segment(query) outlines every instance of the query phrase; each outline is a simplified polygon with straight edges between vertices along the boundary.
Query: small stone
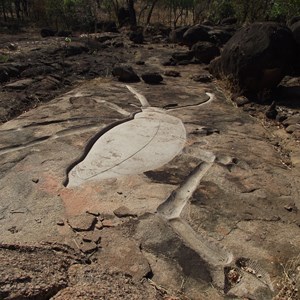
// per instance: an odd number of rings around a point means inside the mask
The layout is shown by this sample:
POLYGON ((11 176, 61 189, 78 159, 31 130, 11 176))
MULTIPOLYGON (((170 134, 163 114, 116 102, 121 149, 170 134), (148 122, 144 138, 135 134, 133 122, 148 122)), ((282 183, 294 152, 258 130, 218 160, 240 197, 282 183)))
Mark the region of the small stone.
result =
POLYGON ((274 119, 272 120, 276 119, 276 117, 278 113, 278 111, 277 111, 275 102, 273 102, 266 112, 265 114, 268 119, 274 119))
POLYGON ((65 224, 66 223, 62 220, 58 220, 56 224, 59 226, 64 226, 65 224))
POLYGON ((101 215, 100 214, 99 211, 95 210, 87 210, 86 213, 97 217, 101 215))
POLYGON ((248 98, 244 96, 239 96, 233 99, 233 100, 237 105, 239 107, 249 103, 250 102, 248 98))
POLYGON ((208 83, 212 81, 212 76, 210 75, 198 74, 200 75, 193 75, 191 78, 193 81, 198 82, 204 83, 208 83))
POLYGON ((86 232, 83 236, 83 238, 82 236, 83 241, 88 242, 94 242, 98 245, 101 240, 101 231, 97 230, 90 232, 86 232))
POLYGON ((294 124, 296 125, 290 125, 286 128, 286 132, 289 133, 293 133, 295 131, 300 130, 300 125, 294 124))
POLYGON ((113 76, 117 77, 119 81, 124 82, 139 82, 140 80, 138 76, 131 66, 125 65, 122 65, 115 67, 112 72, 113 76))
POLYGON ((112 212, 116 215, 116 216, 120 218, 127 217, 136 217, 137 215, 129 210, 130 209, 125 206, 122 206, 112 212))
POLYGON ((97 250, 98 248, 97 244, 94 242, 85 242, 81 239, 78 238, 75 240, 74 241, 76 245, 79 249, 81 251, 84 253, 90 253, 97 250))
POLYGON ((182 76, 180 74, 180 72, 173 70, 168 70, 164 72, 165 77, 166 76, 173 77, 178 77, 182 76))
POLYGON ((114 221, 112 220, 103 220, 102 223, 103 227, 115 227, 116 225, 114 221))
POLYGON ((74 230, 79 231, 88 231, 92 229, 97 220, 95 216, 88 214, 83 214, 85 215, 80 215, 69 218, 68 221, 69 224, 74 230))
POLYGON ((98 220, 98 221, 95 226, 95 228, 99 230, 103 229, 103 224, 101 220, 98 220))
POLYGON ((296 204, 288 204, 290 205, 285 205, 284 207, 287 211, 292 212, 293 211, 297 211, 297 209, 295 205, 296 204))
POLYGON ((32 182, 37 183, 39 182, 39 179, 38 178, 34 178, 33 177, 32 182))

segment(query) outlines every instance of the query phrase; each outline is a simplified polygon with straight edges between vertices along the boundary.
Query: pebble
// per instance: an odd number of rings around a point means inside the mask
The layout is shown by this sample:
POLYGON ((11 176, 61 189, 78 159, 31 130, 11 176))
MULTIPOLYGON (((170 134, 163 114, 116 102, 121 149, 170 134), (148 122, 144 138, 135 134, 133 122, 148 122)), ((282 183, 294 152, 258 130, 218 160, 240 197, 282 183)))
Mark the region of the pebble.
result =
POLYGON ((64 226, 65 224, 63 220, 58 220, 56 224, 59 226, 64 226))

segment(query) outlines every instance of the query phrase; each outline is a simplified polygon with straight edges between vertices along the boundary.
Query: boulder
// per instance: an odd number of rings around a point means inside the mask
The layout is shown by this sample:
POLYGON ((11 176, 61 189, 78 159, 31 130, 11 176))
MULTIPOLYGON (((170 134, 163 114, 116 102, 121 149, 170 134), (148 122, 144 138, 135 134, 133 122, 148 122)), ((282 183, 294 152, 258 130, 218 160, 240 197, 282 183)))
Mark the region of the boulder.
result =
POLYGON ((71 43, 67 45, 64 49, 65 55, 68 57, 82 54, 82 53, 90 51, 89 50, 89 49, 85 44, 77 42, 71 42, 71 43))
POLYGON ((257 93, 265 89, 270 89, 277 86, 283 77, 289 73, 297 58, 297 46, 292 33, 287 27, 276 23, 266 22, 268 23, 255 23, 240 30, 232 37, 224 47, 223 51, 220 57, 212 61, 209 68, 211 73, 218 78, 226 79, 230 84, 232 91, 239 93, 257 93))
POLYGON ((55 30, 48 28, 44 28, 42 29, 41 29, 40 33, 43 38, 53 36, 55 36, 56 32, 55 30))
POLYGON ((189 26, 183 26, 178 28, 177 28, 171 31, 169 35, 169 38, 171 42, 176 43, 182 43, 183 41, 183 36, 186 31, 191 27, 189 26))
POLYGON ((220 29, 212 28, 208 33, 210 37, 210 41, 218 46, 221 46, 228 42, 231 37, 232 37, 234 33, 227 31, 229 30, 224 29, 220 29))
POLYGON ((144 42, 144 38, 143 33, 142 31, 134 31, 129 34, 129 39, 136 44, 142 44, 144 42))
POLYGON ((209 42, 198 42, 192 46, 192 52, 194 53, 194 57, 196 58, 198 62, 202 63, 206 63, 206 64, 210 63, 211 60, 220 55, 220 51, 218 47, 213 44, 209 42))
POLYGON ((66 30, 60 30, 62 31, 58 31, 56 35, 59 37, 68 37, 72 35, 72 31, 66 30))
POLYGON ((3 83, 9 81, 10 77, 7 71, 3 68, 4 69, 0 69, 0 83, 3 83))
POLYGON ((171 31, 171 28, 164 25, 165 24, 157 23, 153 23, 155 24, 147 25, 147 26, 144 31, 145 35, 156 36, 168 37, 171 31))
POLYGON ((287 23, 289 27, 293 25, 295 23, 299 21, 300 21, 300 16, 295 16, 291 18, 287 23))
POLYGON ((296 22, 291 25, 290 27, 291 31, 292 29, 293 35, 298 45, 300 46, 300 20, 296 22))
POLYGON ((122 65, 114 68, 112 72, 113 76, 117 77, 119 81, 124 82, 139 82, 140 80, 140 79, 131 66, 126 65, 122 65))
POLYGON ((183 43, 188 46, 190 47, 196 43, 200 41, 210 41, 210 37, 208 33, 208 28, 205 26, 200 25, 196 25, 188 29, 183 35, 183 43))
POLYGON ((152 84, 157 84, 161 83, 162 80, 163 82, 163 78, 159 73, 155 72, 150 72, 142 74, 142 76, 141 76, 145 83, 152 84))
POLYGON ((220 24, 223 25, 233 25, 237 23, 237 18, 235 17, 230 17, 226 18, 222 20, 221 20, 220 24))

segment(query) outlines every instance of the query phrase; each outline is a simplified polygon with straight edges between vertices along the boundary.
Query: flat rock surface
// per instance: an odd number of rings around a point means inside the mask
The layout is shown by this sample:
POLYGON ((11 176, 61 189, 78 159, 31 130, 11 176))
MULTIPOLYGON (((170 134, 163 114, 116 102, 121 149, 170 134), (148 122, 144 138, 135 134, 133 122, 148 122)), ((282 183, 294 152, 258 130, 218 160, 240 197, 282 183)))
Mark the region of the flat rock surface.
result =
MULTIPOLYGON (((144 113, 140 102, 125 86, 111 77, 99 78, 83 82, 52 100, 26 112, 0 126, 0 210, 1 242, 10 245, 38 245, 43 242, 66 244, 78 251, 75 240, 81 237, 76 229, 101 230, 101 249, 87 254, 73 254, 72 261, 84 256, 90 263, 81 260, 72 267, 68 258, 62 257, 63 269, 53 270, 58 279, 45 281, 43 273, 34 275, 41 290, 47 291, 55 285, 54 299, 85 299, 109 297, 113 299, 160 299, 166 295, 192 299, 225 299, 226 293, 241 299, 250 296, 256 299, 270 299, 280 292, 278 284, 284 277, 281 265, 298 258, 300 246, 299 233, 300 229, 299 208, 300 166, 296 159, 293 166, 287 153, 295 153, 299 145, 292 136, 275 134, 274 127, 234 106, 216 82, 200 83, 191 79, 191 75, 206 73, 199 65, 176 66, 182 77, 165 77, 162 85, 149 85, 142 82, 129 84, 147 98, 151 109, 162 111, 167 118, 159 117, 160 124, 169 120, 179 120, 185 131, 174 130, 169 122, 160 137, 164 136, 179 149, 162 160, 154 152, 165 154, 163 141, 140 157, 132 150, 137 143, 137 153, 146 148, 153 136, 153 120, 143 120, 144 124, 130 129, 129 137, 111 151, 104 150, 110 141, 108 134, 105 144, 92 148, 103 137, 116 127, 110 124, 128 125, 132 117, 144 113), (118 171, 108 177, 83 178, 80 183, 68 186, 67 181, 70 171, 92 151, 96 151, 98 163, 113 160, 112 166, 119 166, 123 155, 129 149, 125 159, 135 157, 131 172, 118 171), (125 206, 135 218, 116 218, 113 212, 125 206), (228 277, 235 267, 242 278, 236 282, 228 277), (71 220, 79 220, 83 214, 89 217, 72 226, 71 220), (246 258, 247 265, 238 265, 239 258, 246 258), (97 216, 89 215, 86 211, 101 213, 97 216), (291 210, 284 209, 287 205, 295 208, 291 210), (96 217, 98 222, 93 229, 96 217)), ((146 71, 163 73, 171 68, 160 65, 175 50, 157 45, 151 51, 145 46, 137 47, 132 61, 143 60, 145 65, 134 66, 139 75, 146 71)), ((21 261, 23 254, 14 252, 14 259, 1 254, 8 250, 0 245, 1 266, 5 266, 7 280, 17 281, 29 275, 14 272, 17 262, 21 261)), ((13 285, 6 285, 1 298, 14 299, 20 294, 26 300, 33 294, 31 285, 26 285, 20 290, 13 285)), ((27 265, 26 273, 30 273, 40 256, 35 256, 32 267, 27 265)), ((40 251, 41 259, 47 259, 47 255, 40 251)), ((91 171, 95 170, 93 161, 89 166, 91 171)))

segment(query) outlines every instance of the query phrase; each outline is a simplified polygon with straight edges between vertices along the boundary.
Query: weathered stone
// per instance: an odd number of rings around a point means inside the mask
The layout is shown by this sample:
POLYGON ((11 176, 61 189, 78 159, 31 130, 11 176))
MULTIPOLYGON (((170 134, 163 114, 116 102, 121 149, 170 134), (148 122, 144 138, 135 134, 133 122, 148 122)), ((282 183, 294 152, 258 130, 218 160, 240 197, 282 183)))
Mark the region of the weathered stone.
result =
POLYGON ((200 25, 196 25, 186 30, 183 36, 183 43, 188 46, 190 47, 196 43, 200 41, 210 41, 210 36, 209 36, 207 27, 200 25))
POLYGON ((179 43, 183 42, 183 37, 184 33, 188 30, 190 26, 182 26, 184 27, 180 27, 175 29, 171 31, 169 37, 171 42, 175 43, 179 43))
POLYGON ((137 215, 131 211, 128 207, 124 206, 122 206, 112 212, 116 215, 116 216, 120 218, 127 217, 136 217, 137 215))
POLYGON ((243 96, 237 96, 239 97, 234 97, 233 100, 237 105, 239 107, 244 105, 250 102, 250 101, 247 97, 243 96))
POLYGON ((198 62, 207 64, 210 63, 211 60, 220 55, 220 51, 218 47, 213 44, 209 42, 205 42, 199 41, 201 42, 198 42, 192 46, 192 50, 194 54, 194 56, 197 60, 198 62))
POLYGON ((64 49, 65 55, 68 57, 82 54, 82 53, 90 51, 88 50, 90 49, 83 44, 84 43, 74 42, 70 42, 64 49))
POLYGON ((293 35, 299 47, 300 45, 300 20, 296 22, 291 25, 291 27, 290 27, 293 33, 293 35))
POLYGON ((113 220, 110 219, 106 219, 102 221, 102 226, 105 227, 115 227, 117 224, 118 223, 113 220))
POLYGON ((229 18, 222 19, 220 23, 222 25, 232 25, 237 23, 237 18, 235 17, 227 17, 229 18))
POLYGON ((56 32, 55 30, 48 28, 44 28, 42 29, 41 29, 40 33, 43 38, 48 37, 55 36, 56 32))
POLYGON ((286 132, 291 133, 293 133, 295 131, 300 130, 300 123, 299 125, 295 124, 294 125, 290 125, 286 128, 286 132))
POLYGON ((21 79, 23 80, 19 80, 12 83, 8 83, 10 84, 5 85, 5 87, 10 89, 21 90, 26 88, 34 82, 34 80, 32 79, 21 79))
POLYGON ((9 81, 10 77, 8 73, 5 69, 0 69, 0 83, 3 83, 9 81))
POLYGON ((95 226, 96 229, 100 230, 104 227, 102 221, 98 220, 95 226))
POLYGON ((233 33, 223 29, 218 29, 214 28, 214 29, 208 31, 208 33, 210 37, 210 41, 218 46, 221 46, 228 42, 233 35, 233 33))
POLYGON ((283 125, 287 126, 292 125, 300 124, 300 114, 296 114, 294 115, 289 117, 283 121, 283 125))
POLYGON ((142 44, 144 41, 144 37, 142 31, 134 31, 129 34, 129 39, 136 44, 142 44))
POLYGON ((84 242, 93 242, 97 244, 99 244, 101 240, 101 231, 97 230, 93 230, 95 231, 90 231, 83 234, 82 238, 84 242))
POLYGON ((210 82, 212 81, 212 77, 211 75, 197 74, 199 75, 194 75, 191 77, 193 81, 197 82, 206 83, 210 82))
POLYGON ((95 216, 88 214, 83 214, 81 215, 80 215, 68 218, 68 223, 72 228, 73 229, 77 231, 87 231, 93 229, 94 226, 97 220, 95 216))
POLYGON ((146 72, 148 73, 143 73, 141 76, 144 82, 145 82, 149 84, 158 84, 162 82, 163 80, 163 78, 159 73, 155 72, 146 72))
POLYGON ((76 245, 81 252, 86 253, 90 253, 96 251, 98 249, 98 245, 95 242, 91 241, 87 242, 85 241, 81 238, 77 237, 74 241, 75 245, 74 246, 76 245))
POLYGON ((180 77, 180 72, 173 70, 168 70, 164 72, 164 75, 170 77, 180 77))
POLYGON ((118 66, 113 69, 112 74, 117 77, 119 81, 126 82, 139 82, 140 80, 140 79, 131 66, 125 65, 121 66, 118 66))
POLYGON ((61 219, 59 220, 55 223, 59 226, 64 226, 65 224, 64 220, 61 219))
POLYGON ((177 61, 188 61, 192 59, 194 55, 195 54, 191 51, 187 51, 183 52, 176 52, 172 54, 172 58, 177 61))
POLYGON ((287 27, 274 23, 256 23, 241 29, 226 44, 219 59, 213 60, 210 66, 210 70, 213 75, 217 77, 222 78, 231 84, 231 89, 238 92, 243 91, 243 93, 247 92, 256 93, 264 89, 269 89, 277 86, 283 77, 291 71, 291 66, 295 63, 297 47, 291 31, 287 27))

